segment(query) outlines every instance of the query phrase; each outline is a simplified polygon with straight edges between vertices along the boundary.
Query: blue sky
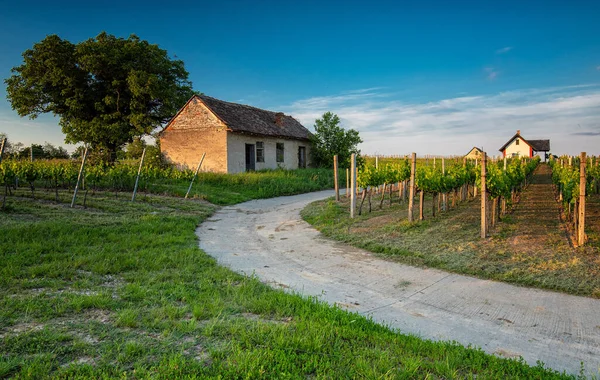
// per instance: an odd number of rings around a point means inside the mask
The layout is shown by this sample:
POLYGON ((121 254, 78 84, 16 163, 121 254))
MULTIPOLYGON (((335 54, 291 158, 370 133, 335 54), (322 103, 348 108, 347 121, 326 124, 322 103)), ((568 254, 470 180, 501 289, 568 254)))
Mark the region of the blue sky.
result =
MULTIPOLYGON (((553 153, 600 153, 600 2, 554 1, 450 2, 446 1, 396 2, 258 1, 181 2, 177 3, 112 1, 98 2, 0 2, 0 78, 9 77, 11 68, 22 63, 21 53, 51 33, 76 43, 105 31, 125 38, 133 33, 167 50, 169 54, 183 60, 196 90, 218 98, 291 114, 311 130, 315 119, 327 111, 338 113, 345 127, 359 130, 364 141, 361 147, 364 153, 395 154, 464 154, 473 146, 483 147, 491 155, 519 129, 526 139, 551 139, 553 153)), ((56 119, 49 115, 32 121, 11 111, 4 86, 0 86, 0 128, 12 141, 65 144, 56 119)))

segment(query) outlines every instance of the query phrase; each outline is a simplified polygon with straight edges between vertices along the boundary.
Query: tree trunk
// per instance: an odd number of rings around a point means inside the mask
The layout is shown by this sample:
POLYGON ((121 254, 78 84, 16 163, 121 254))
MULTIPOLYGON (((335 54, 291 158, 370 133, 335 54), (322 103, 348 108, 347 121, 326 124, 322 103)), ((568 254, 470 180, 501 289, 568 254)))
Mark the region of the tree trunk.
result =
POLYGON ((498 213, 498 197, 494 197, 492 203, 492 221, 491 223, 492 227, 495 227, 497 221, 498 213))
POLYGON ((381 193, 380 206, 379 204, 380 211, 382 208, 386 192, 386 190, 387 184, 385 183, 384 182, 383 187, 381 193))
POLYGON ((433 193, 432 198, 432 216, 435 217, 436 215, 436 206, 437 196, 438 198, 437 193, 433 193))
POLYGON ((454 191, 453 189, 452 200, 452 208, 455 208, 456 206, 456 202, 457 194, 458 190, 456 188, 454 191))
POLYGON ((363 204, 365 200, 367 191, 366 189, 363 189, 361 198, 361 202, 359 208, 358 215, 361 215, 362 211, 363 204))

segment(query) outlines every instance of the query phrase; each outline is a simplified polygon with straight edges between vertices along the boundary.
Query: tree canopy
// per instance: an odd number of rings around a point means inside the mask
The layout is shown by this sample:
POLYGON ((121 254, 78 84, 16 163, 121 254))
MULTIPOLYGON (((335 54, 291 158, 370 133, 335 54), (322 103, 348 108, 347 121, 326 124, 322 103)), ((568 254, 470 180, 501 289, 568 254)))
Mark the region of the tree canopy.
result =
POLYGON ((333 156, 338 154, 338 165, 342 168, 350 166, 350 158, 353 153, 359 155, 360 151, 356 146, 363 141, 359 136, 359 132, 353 129, 345 130, 340 125, 340 120, 338 116, 330 112, 326 112, 321 119, 317 119, 314 124, 315 131, 312 138, 312 161, 316 166, 325 167, 333 167, 333 156))
POLYGON ((7 87, 7 96, 13 108, 21 116, 28 116, 32 119, 43 113, 51 113, 60 117, 60 124, 67 143, 88 143, 95 149, 105 149, 109 152, 113 152, 136 137, 143 136, 168 121, 193 93, 183 61, 170 59, 166 51, 133 35, 126 39, 113 36, 103 32, 96 37, 74 44, 55 35, 50 35, 23 53, 24 63, 12 69, 12 76, 5 80, 7 87))

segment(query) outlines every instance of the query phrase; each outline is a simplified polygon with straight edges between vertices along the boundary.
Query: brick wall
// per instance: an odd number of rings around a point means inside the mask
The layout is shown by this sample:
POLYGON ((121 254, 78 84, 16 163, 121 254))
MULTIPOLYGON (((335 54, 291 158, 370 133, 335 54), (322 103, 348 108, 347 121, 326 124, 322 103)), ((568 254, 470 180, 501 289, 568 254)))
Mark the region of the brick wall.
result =
POLYGON ((168 161, 181 167, 195 169, 203 153, 207 152, 201 171, 227 172, 227 132, 224 124, 197 99, 193 98, 163 133, 160 138, 161 150, 168 161))

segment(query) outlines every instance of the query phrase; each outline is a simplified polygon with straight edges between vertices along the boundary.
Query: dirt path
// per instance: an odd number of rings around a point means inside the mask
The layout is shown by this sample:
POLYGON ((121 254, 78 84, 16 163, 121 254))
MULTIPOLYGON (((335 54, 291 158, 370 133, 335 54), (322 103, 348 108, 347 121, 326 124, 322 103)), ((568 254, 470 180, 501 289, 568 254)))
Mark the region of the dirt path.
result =
POLYGON ((600 367, 600 300, 520 287, 443 272, 438 270, 417 268, 378 259, 367 252, 322 238, 318 232, 300 218, 299 213, 308 203, 331 196, 333 192, 320 192, 289 197, 254 201, 223 208, 198 228, 200 247, 222 264, 238 272, 256 276, 275 287, 317 298, 372 318, 393 328, 434 340, 454 340, 464 345, 473 344, 488 352, 505 357, 523 357, 530 365, 541 359, 549 367, 575 374, 579 373, 581 360, 585 363, 586 374, 599 374, 600 367))
POLYGON ((526 251, 542 246, 552 249, 569 248, 569 242, 565 228, 560 218, 560 204, 556 201, 552 183, 552 172, 550 166, 546 164, 540 164, 533 174, 531 182, 522 193, 520 200, 512 214, 515 221, 514 229, 516 233, 510 242, 521 250, 526 251))

